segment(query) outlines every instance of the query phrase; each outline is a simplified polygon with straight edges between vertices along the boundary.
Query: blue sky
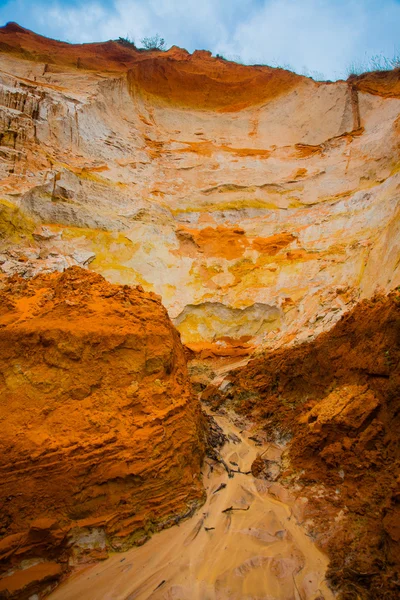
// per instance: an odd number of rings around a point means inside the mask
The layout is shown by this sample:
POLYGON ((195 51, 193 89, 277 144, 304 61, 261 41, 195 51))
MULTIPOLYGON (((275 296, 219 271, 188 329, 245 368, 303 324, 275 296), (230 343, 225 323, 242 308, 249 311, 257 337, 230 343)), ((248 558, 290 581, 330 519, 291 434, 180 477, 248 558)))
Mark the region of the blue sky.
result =
POLYGON ((72 42, 100 41, 130 35, 140 46, 140 40, 157 32, 165 38, 168 45, 177 45, 190 50, 205 49, 245 63, 263 63, 291 68, 297 71, 333 79, 345 76, 350 66, 365 63, 370 56, 380 54, 390 57, 400 54, 400 0, 97 0, 0 0, 0 22, 14 21, 43 35, 72 42))

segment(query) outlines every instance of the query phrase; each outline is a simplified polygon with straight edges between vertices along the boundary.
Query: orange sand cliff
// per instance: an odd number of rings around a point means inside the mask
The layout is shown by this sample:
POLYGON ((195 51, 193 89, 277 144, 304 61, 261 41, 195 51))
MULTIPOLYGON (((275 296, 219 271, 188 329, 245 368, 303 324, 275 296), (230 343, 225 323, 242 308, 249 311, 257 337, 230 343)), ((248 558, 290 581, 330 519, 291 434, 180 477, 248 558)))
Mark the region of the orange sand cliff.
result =
POLYGON ((37 62, 44 62, 48 72, 65 67, 86 70, 104 71, 109 73, 128 72, 128 82, 133 94, 138 92, 148 94, 170 104, 196 108, 226 111, 237 110, 275 98, 299 84, 304 78, 282 69, 257 66, 251 68, 212 57, 209 51, 196 51, 191 55, 187 51, 174 46, 166 52, 156 51, 141 51, 115 41, 87 44, 70 44, 49 39, 31 32, 14 23, 10 23, 0 29, 0 50, 11 55, 37 62))
MULTIPOLYGON (((85 560, 85 552, 93 558, 106 556, 107 548, 119 549, 145 540, 152 532, 172 524, 192 511, 202 501, 203 491, 199 476, 204 447, 199 407, 190 390, 182 344, 157 296, 126 286, 110 285, 101 276, 75 267, 62 274, 42 275, 28 282, 17 277, 3 283, 0 292, 0 419, 2 432, 0 443, 1 568, 3 572, 17 568, 21 561, 39 557, 58 562, 55 577, 67 568, 67 557, 73 553, 76 562, 85 560), (90 551, 85 550, 85 537, 99 538, 90 551)), ((19 573, 1 580, 0 591, 23 582, 19 573)), ((33 593, 31 586, 27 584, 28 595, 33 593)))

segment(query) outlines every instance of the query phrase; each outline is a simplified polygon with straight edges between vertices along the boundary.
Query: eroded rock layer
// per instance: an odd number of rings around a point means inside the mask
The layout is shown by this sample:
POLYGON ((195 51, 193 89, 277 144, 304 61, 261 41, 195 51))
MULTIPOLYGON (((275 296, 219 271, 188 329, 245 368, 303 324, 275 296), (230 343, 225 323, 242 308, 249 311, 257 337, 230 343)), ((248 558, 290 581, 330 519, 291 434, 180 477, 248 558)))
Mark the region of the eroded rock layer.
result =
POLYGON ((13 24, 0 29, 0 129, 2 194, 0 200, 0 220, 4 236, 0 258, 2 272, 27 275, 45 270, 61 270, 72 264, 85 265, 114 282, 140 285, 159 294, 187 344, 213 344, 218 353, 244 337, 250 344, 262 342, 270 347, 311 338, 328 329, 361 298, 372 296, 377 289, 387 292, 400 283, 399 209, 400 161, 400 71, 365 75, 345 82, 318 82, 280 69, 232 64, 202 51, 191 54, 174 46, 167 52, 144 52, 116 43, 72 45, 45 39, 13 24))
POLYGON ((400 567, 400 488, 399 469, 400 453, 398 432, 400 424, 400 287, 387 297, 379 296, 362 302, 340 320, 333 329, 309 343, 262 354, 247 365, 231 373, 219 388, 209 386, 203 393, 204 399, 215 407, 227 403, 256 422, 258 430, 268 434, 269 439, 289 442, 281 480, 297 484, 297 492, 309 497, 305 520, 311 534, 330 555, 329 579, 345 599, 358 598, 371 600, 379 598, 398 599, 400 567))
POLYGON ((4 282, 0 291, 0 420, 2 433, 0 441, 0 507, 1 516, 0 563, 4 578, 0 583, 0 593, 8 589, 19 597, 30 597, 40 581, 56 580, 67 567, 86 559, 105 558, 108 548, 119 549, 145 541, 152 532, 177 522, 202 502, 203 490, 199 475, 204 446, 199 406, 191 392, 183 350, 179 337, 158 297, 141 289, 109 284, 98 274, 74 267, 61 274, 41 275, 28 281, 16 276, 4 282))

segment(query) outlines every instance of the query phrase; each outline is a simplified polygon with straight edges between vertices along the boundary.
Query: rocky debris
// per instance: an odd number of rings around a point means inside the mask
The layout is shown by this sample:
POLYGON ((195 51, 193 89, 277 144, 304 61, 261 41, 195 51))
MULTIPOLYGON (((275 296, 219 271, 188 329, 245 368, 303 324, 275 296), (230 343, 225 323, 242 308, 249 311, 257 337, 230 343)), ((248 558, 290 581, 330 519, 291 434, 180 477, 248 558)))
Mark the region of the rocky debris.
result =
POLYGON ((227 394, 224 394, 214 383, 210 383, 202 392, 200 397, 202 402, 210 407, 214 411, 218 410, 221 405, 227 400, 227 394))
POLYGON ((211 415, 203 413, 206 420, 207 444, 208 448, 212 451, 212 449, 220 449, 228 440, 222 429, 211 415))
MULTIPOLYGON (((47 585, 73 565, 106 557, 108 548, 119 550, 146 540, 152 533, 189 515, 202 502, 203 494, 200 471, 204 451, 203 424, 198 402, 191 392, 183 350, 179 337, 158 297, 141 289, 108 284, 101 276, 73 266, 61 274, 40 275, 33 279, 24 279, 16 275, 3 281, 0 288, 0 393, 1 397, 0 420, 3 433, 0 444, 1 493, 0 567, 4 577, 1 586, 16 597, 47 585), (23 570, 28 561, 43 559, 54 561, 23 570)), ((223 437, 214 424, 211 428, 212 443, 219 444, 223 437)))
POLYGON ((254 477, 260 479, 265 479, 271 481, 276 481, 279 477, 281 471, 280 466, 278 462, 262 458, 260 454, 256 458, 251 465, 251 472, 254 477))
POLYGON ((228 436, 224 432, 223 430, 212 416, 204 413, 204 417, 206 421, 206 433, 207 439, 206 456, 212 460, 222 465, 230 478, 234 476, 232 470, 222 456, 220 450, 229 440, 228 436))
MULTIPOLYGON (((281 474, 278 460, 266 461, 259 455, 252 465, 253 476, 293 482, 309 502, 302 507, 302 520, 313 523, 311 535, 318 535, 319 544, 328 552, 331 559, 329 574, 331 583, 343 592, 343 598, 351 598, 355 589, 359 598, 397 598, 400 567, 399 535, 397 526, 399 498, 399 448, 398 444, 400 372, 400 288, 386 296, 378 296, 360 303, 339 321, 332 330, 307 343, 269 353, 264 352, 244 366, 228 374, 233 386, 224 397, 220 390, 218 403, 246 415, 269 435, 270 440, 286 438, 289 442, 283 458, 281 474)), ((215 395, 215 388, 206 388, 202 396, 215 395)))
POLYGON ((258 454, 255 460, 252 462, 251 467, 251 472, 254 477, 257 478, 265 471, 265 463, 264 461, 259 454, 258 454))

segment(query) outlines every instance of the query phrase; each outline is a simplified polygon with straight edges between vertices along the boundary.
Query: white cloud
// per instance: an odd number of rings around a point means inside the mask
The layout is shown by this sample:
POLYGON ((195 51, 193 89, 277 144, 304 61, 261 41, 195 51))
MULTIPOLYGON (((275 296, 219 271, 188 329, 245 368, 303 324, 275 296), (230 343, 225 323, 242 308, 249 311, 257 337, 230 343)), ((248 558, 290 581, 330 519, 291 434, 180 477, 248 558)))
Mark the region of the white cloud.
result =
POLYGON ((86 42, 93 41, 95 35, 103 36, 109 26, 107 12, 102 5, 94 2, 86 4, 84 12, 81 8, 65 8, 59 4, 55 4, 49 7, 47 11, 44 11, 39 15, 38 20, 44 30, 51 22, 51 27, 55 30, 60 32, 59 38, 75 42, 86 42))
POLYGON ((259 62, 272 63, 283 66, 290 65, 299 72, 306 68, 312 71, 322 71, 331 76, 335 71, 339 74, 352 52, 356 39, 360 33, 354 23, 358 16, 353 13, 358 11, 358 6, 351 6, 358 3, 327 2, 319 0, 272 0, 264 5, 252 18, 238 25, 230 43, 218 45, 218 51, 228 54, 232 53, 241 55, 245 62, 259 62))
POLYGON ((243 23, 239 23, 230 42, 218 44, 216 52, 241 55, 245 62, 264 62, 269 64, 290 65, 298 72, 302 72, 304 68, 309 71, 320 71, 330 78, 336 78, 346 75, 346 70, 352 62, 365 61, 368 56, 381 53, 391 56, 395 50, 393 42, 397 39, 400 22, 400 7, 397 2, 390 0, 382 0, 379 8, 376 2, 367 0, 338 1, 316 0, 272 0, 263 4, 259 11, 243 23))
POLYGON ((244 62, 290 65, 300 73, 305 66, 308 71, 320 71, 330 78, 342 77, 351 63, 364 60, 365 56, 382 53, 391 56, 396 49, 400 20, 400 4, 398 0, 321 0, 188 0, 93 0, 86 2, 75 0, 10 0, 0 11, 0 19, 13 20, 45 35, 76 42, 100 41, 130 35, 138 44, 143 37, 160 33, 170 45, 180 45, 192 51, 196 48, 203 48, 231 57, 240 56, 244 62))

